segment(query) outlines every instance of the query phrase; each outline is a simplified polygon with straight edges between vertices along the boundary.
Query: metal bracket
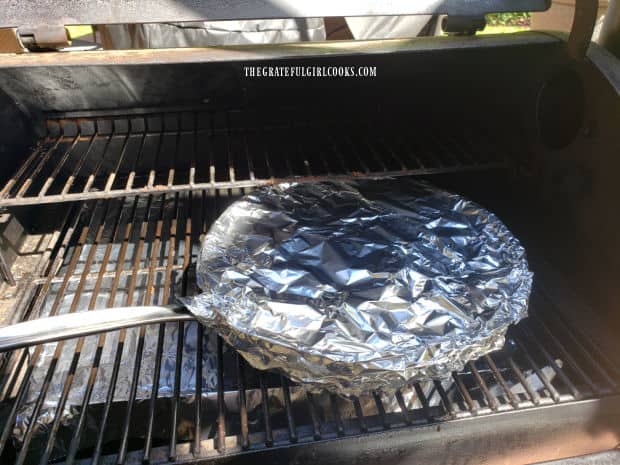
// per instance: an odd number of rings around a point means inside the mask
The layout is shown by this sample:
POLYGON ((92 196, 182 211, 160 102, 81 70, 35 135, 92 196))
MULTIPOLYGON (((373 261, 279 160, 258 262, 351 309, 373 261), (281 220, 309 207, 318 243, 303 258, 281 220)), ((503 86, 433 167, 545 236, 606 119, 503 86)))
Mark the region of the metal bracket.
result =
POLYGON ((0 28, 0 53, 22 53, 26 50, 20 40, 16 28, 0 28))
POLYGON ((576 60, 583 60, 585 57, 592 38, 596 22, 599 4, 598 0, 576 0, 574 16, 572 28, 568 40, 568 51, 571 57, 576 60))
POLYGON ((4 281, 8 283, 11 287, 16 285, 16 281, 12 272, 5 259, 4 255, 0 251, 0 275, 4 281))
POLYGON ((31 29, 19 28, 18 33, 22 43, 26 47, 31 50, 56 50, 67 47, 71 45, 71 39, 68 30, 63 26, 53 26, 43 25, 31 29))
POLYGON ((451 35, 457 35, 464 36, 475 35, 476 32, 483 30, 486 26, 486 20, 484 16, 450 16, 450 15, 443 18, 442 23, 442 27, 443 31, 451 35))
POLYGON ((0 278, 13 287, 17 284, 11 269, 11 265, 16 257, 16 250, 19 246, 20 237, 23 237, 23 227, 14 217, 2 210, 0 213, 0 278))

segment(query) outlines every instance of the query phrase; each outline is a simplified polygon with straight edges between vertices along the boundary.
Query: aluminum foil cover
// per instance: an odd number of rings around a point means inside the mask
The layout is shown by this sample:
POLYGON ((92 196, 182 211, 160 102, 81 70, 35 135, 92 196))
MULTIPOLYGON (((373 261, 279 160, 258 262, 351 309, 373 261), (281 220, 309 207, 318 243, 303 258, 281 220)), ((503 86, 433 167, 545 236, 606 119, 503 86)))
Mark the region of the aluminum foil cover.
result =
POLYGON ((407 383, 445 377, 468 362, 503 346, 506 329, 526 316, 532 280, 523 247, 498 218, 475 203, 422 182, 406 179, 290 183, 260 188, 230 206, 213 225, 203 243, 197 267, 198 285, 204 292, 184 302, 199 320, 214 328, 253 365, 260 369, 278 369, 313 391, 325 389, 345 395, 359 395, 373 390, 392 391, 407 383))

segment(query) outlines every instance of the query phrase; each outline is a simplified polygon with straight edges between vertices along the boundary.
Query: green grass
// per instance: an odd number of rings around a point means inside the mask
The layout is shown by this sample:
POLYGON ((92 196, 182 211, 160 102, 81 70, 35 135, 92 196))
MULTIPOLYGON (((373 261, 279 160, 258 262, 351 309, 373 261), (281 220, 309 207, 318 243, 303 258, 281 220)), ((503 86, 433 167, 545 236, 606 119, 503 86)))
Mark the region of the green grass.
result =
POLYGON ((69 31, 72 39, 75 39, 92 34, 92 27, 89 25, 80 25, 76 26, 66 26, 69 31))
POLYGON ((478 34, 492 34, 511 33, 525 31, 529 30, 530 28, 526 26, 491 26, 487 25, 484 30, 477 33, 478 34))

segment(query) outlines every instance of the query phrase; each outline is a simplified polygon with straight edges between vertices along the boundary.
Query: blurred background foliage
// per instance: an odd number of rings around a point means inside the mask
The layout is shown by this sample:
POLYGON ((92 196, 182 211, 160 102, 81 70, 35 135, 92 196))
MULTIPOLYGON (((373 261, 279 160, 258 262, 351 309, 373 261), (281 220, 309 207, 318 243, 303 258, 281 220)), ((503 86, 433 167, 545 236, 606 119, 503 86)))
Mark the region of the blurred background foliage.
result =
POLYGON ((488 26, 510 26, 529 27, 530 23, 531 17, 529 13, 499 13, 495 14, 490 14, 486 16, 488 26))

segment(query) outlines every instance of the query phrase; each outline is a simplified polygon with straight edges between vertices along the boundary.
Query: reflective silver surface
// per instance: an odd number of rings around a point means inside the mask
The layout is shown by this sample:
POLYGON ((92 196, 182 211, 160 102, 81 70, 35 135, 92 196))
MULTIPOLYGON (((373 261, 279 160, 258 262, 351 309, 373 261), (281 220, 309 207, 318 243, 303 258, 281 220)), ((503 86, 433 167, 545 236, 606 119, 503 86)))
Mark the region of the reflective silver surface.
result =
POLYGON ((146 324, 165 323, 175 321, 185 321, 193 319, 181 305, 175 306, 159 306, 125 307, 91 311, 77 314, 67 314, 46 318, 35 319, 0 328, 0 353, 7 351, 43 343, 67 339, 146 324))
POLYGON ((408 382, 442 378, 463 367, 464 363, 503 346, 506 328, 526 316, 532 280, 522 245, 496 216, 474 203, 415 180, 395 180, 290 184, 261 188, 230 206, 214 224, 203 242, 197 268, 198 284, 204 293, 183 301, 199 320, 215 329, 253 365, 260 369, 278 369, 312 390, 326 389, 346 395, 358 395, 373 390, 392 391, 408 382))

